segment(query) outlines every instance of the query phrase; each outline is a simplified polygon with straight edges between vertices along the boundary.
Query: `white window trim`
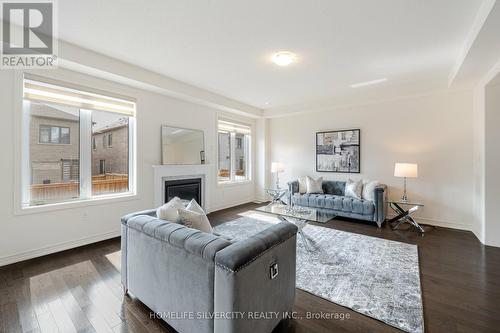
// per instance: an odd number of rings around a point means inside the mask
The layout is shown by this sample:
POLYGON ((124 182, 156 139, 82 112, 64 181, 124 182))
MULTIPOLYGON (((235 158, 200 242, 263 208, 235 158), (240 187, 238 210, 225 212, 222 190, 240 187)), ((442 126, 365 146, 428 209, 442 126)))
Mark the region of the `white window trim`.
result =
POLYGON ((218 174, 219 170, 218 166, 219 146, 218 142, 219 138, 217 134, 217 145, 216 143, 217 151, 217 162, 216 171, 217 187, 228 187, 237 185, 252 184, 253 182, 253 176, 252 172, 253 168, 252 153, 252 146, 253 136, 254 130, 252 125, 248 124, 238 120, 233 120, 229 118, 223 117, 218 117, 216 123, 216 133, 220 133, 219 132, 219 120, 231 122, 244 125, 250 127, 250 133, 245 136, 245 142, 243 142, 245 149, 246 162, 245 163, 247 175, 246 179, 242 180, 235 180, 235 166, 234 151, 236 148, 236 143, 235 132, 230 132, 230 153, 231 159, 230 180, 226 180, 222 181, 218 179, 218 174))
MULTIPOLYGON (((29 133, 29 118, 24 116, 27 105, 24 101, 23 91, 24 79, 24 71, 15 71, 13 81, 13 94, 12 105, 14 112, 13 122, 14 162, 14 172, 13 209, 14 215, 24 215, 61 210, 73 209, 82 207, 107 204, 141 199, 137 192, 137 170, 136 151, 137 147, 136 122, 136 117, 129 117, 129 191, 115 194, 108 194, 90 197, 85 199, 82 198, 54 203, 49 203, 44 205, 28 206, 22 204, 28 201, 28 182, 30 175, 30 168, 28 163, 24 163, 29 157, 29 137, 26 137, 25 133, 29 133)), ((89 138, 90 142, 90 147, 92 148, 91 138, 89 138)), ((92 149, 89 152, 91 155, 92 149)))

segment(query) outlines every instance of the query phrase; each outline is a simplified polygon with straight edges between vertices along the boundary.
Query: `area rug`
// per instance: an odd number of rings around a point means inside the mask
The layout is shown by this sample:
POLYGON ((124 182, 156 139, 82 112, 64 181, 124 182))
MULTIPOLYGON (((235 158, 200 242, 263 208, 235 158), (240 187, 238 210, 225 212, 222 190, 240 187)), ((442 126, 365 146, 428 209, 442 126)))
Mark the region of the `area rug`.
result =
MULTIPOLYGON (((297 271, 296 284, 297 288, 381 321, 404 331, 419 333, 424 331, 422 304, 417 246, 409 244, 351 233, 313 225, 306 225, 303 229, 303 235, 297 235, 297 271)), ((272 224, 280 222, 276 217, 259 213, 247 212, 242 217, 215 227, 215 232, 234 241, 238 241, 265 229, 272 224)))

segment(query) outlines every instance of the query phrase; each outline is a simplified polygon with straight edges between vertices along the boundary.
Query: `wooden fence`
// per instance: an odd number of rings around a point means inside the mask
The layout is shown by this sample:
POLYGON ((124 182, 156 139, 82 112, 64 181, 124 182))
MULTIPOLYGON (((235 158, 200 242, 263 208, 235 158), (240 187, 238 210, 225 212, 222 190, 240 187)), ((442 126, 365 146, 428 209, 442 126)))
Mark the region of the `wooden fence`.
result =
MULTIPOLYGON (((64 199, 76 198, 79 197, 79 182, 69 182, 67 183, 35 184, 30 186, 30 196, 31 202, 39 202, 54 201, 64 199)), ((92 195, 99 195, 109 193, 116 193, 128 191, 128 175, 110 174, 92 176, 92 195)))

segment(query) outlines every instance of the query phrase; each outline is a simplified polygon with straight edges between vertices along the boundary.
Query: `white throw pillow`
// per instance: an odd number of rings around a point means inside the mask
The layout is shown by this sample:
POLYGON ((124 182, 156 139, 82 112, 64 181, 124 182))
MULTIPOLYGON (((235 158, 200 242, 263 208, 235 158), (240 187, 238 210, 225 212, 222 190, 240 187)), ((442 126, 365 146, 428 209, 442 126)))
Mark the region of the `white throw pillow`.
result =
POLYGON ((180 198, 176 197, 174 197, 168 202, 161 206, 157 209, 156 214, 159 219, 165 220, 176 223, 178 219, 178 209, 180 208, 184 208, 184 206, 180 198))
POLYGON ((350 179, 346 182, 345 192, 345 196, 347 197, 351 197, 359 199, 361 199, 363 185, 362 180, 354 181, 350 179))
POLYGON ((298 178, 299 188, 299 193, 302 194, 306 193, 307 191, 307 177, 300 177, 298 178))
POLYGON ((179 209, 179 222, 189 227, 193 228, 209 233, 213 233, 212 227, 203 209, 196 201, 197 200, 192 199, 187 206, 186 209, 179 209))
POLYGON ((362 198, 366 200, 373 201, 375 200, 375 189, 379 184, 380 186, 380 182, 375 180, 376 181, 368 181, 363 183, 362 198))
POLYGON ((317 193, 324 193, 322 187, 323 178, 321 177, 320 177, 316 180, 308 176, 306 179, 307 192, 308 194, 317 193))
POLYGON ((213 230, 205 214, 203 214, 193 211, 185 209, 178 209, 179 223, 191 228, 197 229, 204 232, 209 233, 213 233, 213 230))

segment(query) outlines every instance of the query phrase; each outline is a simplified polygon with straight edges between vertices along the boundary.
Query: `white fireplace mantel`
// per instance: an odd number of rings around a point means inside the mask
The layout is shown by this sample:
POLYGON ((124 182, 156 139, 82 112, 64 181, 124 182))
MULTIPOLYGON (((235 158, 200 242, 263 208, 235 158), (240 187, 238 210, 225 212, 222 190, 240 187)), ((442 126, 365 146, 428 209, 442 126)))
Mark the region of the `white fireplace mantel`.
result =
POLYGON ((202 198, 203 202, 199 203, 204 207, 205 211, 210 211, 210 199, 207 191, 209 184, 211 184, 212 169, 210 164, 204 164, 200 165, 153 165, 154 184, 153 182, 154 190, 154 201, 155 207, 161 206, 164 202, 164 180, 196 178, 201 178, 202 186, 202 198))

